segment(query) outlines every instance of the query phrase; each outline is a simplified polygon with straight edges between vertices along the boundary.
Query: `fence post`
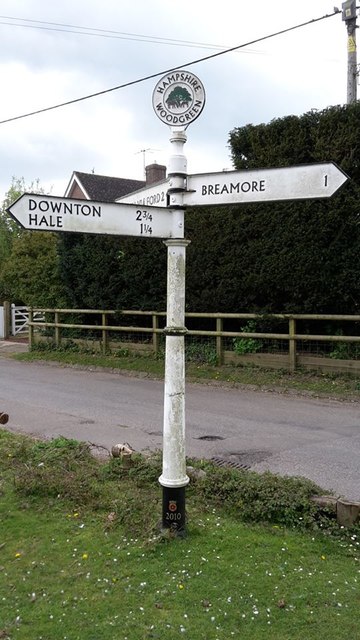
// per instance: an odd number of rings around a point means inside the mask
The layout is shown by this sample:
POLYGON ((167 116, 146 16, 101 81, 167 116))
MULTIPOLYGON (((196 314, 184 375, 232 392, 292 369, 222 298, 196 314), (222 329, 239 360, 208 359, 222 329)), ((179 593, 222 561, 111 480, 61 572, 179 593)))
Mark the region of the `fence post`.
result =
POLYGON ((159 334, 155 332, 158 329, 159 325, 158 317, 155 313, 152 316, 152 324, 153 332, 152 336, 153 350, 155 354, 157 354, 159 350, 159 334))
POLYGON ((15 303, 11 303, 10 308, 10 325, 9 323, 10 330, 10 334, 13 336, 17 335, 16 334, 15 328, 16 330, 15 323, 15 303))
MULTIPOLYGON (((221 335, 219 336, 220 335, 216 336, 216 348, 217 362, 220 366, 223 362, 223 339, 221 335)), ((222 332, 223 330, 223 319, 221 318, 216 318, 216 331, 218 332, 222 332)))
POLYGON ((33 320, 34 314, 33 316, 33 311, 30 307, 28 310, 28 329, 29 327, 28 337, 29 351, 30 349, 30 352, 34 345, 34 333, 33 320))
POLYGON ((296 322, 295 318, 290 317, 289 320, 289 368, 290 372, 294 372, 296 369, 296 340, 294 336, 296 335, 296 322))
POLYGON ((58 349, 61 345, 61 334, 60 327, 56 326, 57 325, 58 325, 60 319, 60 315, 58 311, 55 311, 54 315, 55 331, 55 344, 58 349))
POLYGON ((10 335, 10 325, 11 309, 10 302, 8 301, 4 301, 3 303, 4 315, 4 340, 8 339, 10 335))
POLYGON ((106 355, 109 349, 108 331, 106 327, 107 325, 107 315, 106 313, 102 313, 102 326, 105 327, 102 331, 102 351, 103 355, 106 355))

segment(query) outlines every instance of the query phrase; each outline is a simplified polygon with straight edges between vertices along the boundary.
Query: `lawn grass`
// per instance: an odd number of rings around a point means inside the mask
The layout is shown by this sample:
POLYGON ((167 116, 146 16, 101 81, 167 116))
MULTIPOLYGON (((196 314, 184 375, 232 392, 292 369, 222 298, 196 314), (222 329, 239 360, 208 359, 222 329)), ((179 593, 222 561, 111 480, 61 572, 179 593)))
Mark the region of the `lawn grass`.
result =
MULTIPOLYGON (((123 468, 119 460, 95 460, 83 444, 61 438, 45 443, 0 430, 1 475, 0 496, 0 638, 27 640, 127 640, 159 639, 228 640, 233 637, 248 640, 307 640, 356 638, 358 633, 360 554, 357 530, 347 531, 335 527, 324 530, 314 526, 307 531, 272 523, 256 524, 242 521, 228 503, 209 499, 210 490, 202 494, 201 484, 189 487, 187 505, 187 537, 175 539, 160 532, 157 524, 161 513, 161 490, 157 483, 158 467, 151 459, 139 459, 132 473, 123 468)), ((245 474, 221 470, 230 492, 229 481, 247 482, 245 474)))
MULTIPOLYGON (((334 397, 340 399, 360 400, 360 382, 358 378, 350 376, 337 374, 325 374, 313 371, 297 371, 293 373, 283 370, 270 370, 254 366, 240 366, 226 365, 218 366, 203 362, 187 361, 186 366, 186 377, 187 381, 236 387, 244 385, 256 388, 284 392, 306 393, 316 396, 334 397)), ((63 365, 84 367, 90 369, 99 368, 106 368, 138 375, 144 375, 162 379, 164 375, 164 362, 162 358, 132 354, 104 355, 97 353, 82 352, 78 350, 54 349, 35 349, 28 353, 17 354, 12 357, 22 361, 56 361, 63 365)))

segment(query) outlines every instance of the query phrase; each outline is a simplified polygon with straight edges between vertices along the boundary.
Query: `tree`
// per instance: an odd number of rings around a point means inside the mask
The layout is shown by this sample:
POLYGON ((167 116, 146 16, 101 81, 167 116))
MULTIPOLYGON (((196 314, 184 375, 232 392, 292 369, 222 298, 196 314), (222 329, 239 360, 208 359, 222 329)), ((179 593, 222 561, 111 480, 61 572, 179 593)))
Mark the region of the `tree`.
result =
POLYGON ((229 140, 234 164, 240 170, 267 167, 293 166, 297 164, 334 161, 349 174, 351 180, 336 194, 328 200, 293 201, 243 205, 208 211, 195 210, 187 214, 186 232, 191 241, 188 253, 188 272, 187 303, 192 310, 236 312, 244 311, 330 313, 360 313, 360 218, 358 205, 360 194, 360 104, 341 107, 331 107, 321 112, 312 111, 299 117, 289 116, 256 126, 250 125, 232 130, 229 140))
POLYGON ((25 231, 7 214, 6 209, 13 202, 24 192, 44 193, 37 180, 26 187, 24 178, 13 178, 12 184, 4 199, 0 212, 0 298, 6 299, 33 306, 46 306, 59 305, 63 302, 62 287, 59 277, 57 246, 57 238, 55 234, 25 231))
POLYGON ((189 92, 186 87, 176 86, 170 93, 166 101, 169 108, 174 107, 179 108, 183 106, 188 106, 188 104, 192 102, 192 98, 189 92))
POLYGON ((7 207, 22 193, 25 187, 23 178, 17 179, 13 178, 12 185, 6 194, 0 209, 0 299, 3 298, 2 272, 6 258, 10 257, 13 239, 19 236, 22 231, 21 227, 12 219, 6 211, 7 207))
POLYGON ((96 235, 62 233, 59 241, 60 271, 65 290, 68 307, 79 308, 123 309, 125 308, 164 309, 166 297, 166 249, 160 240, 111 237, 96 235))
POLYGON ((3 272, 5 264, 11 254, 13 242, 15 238, 20 237, 22 233, 22 229, 18 223, 14 221, 6 211, 7 207, 18 198, 25 189, 25 183, 23 178, 18 179, 13 177, 12 183, 3 200, 0 210, 0 300, 5 298, 6 294, 3 279, 3 272))
POLYGON ((119 297, 124 286, 122 275, 122 256, 119 238, 77 233, 62 233, 59 239, 59 261, 60 275, 64 288, 67 304, 70 308, 94 308, 107 309, 120 308, 119 297))
POLYGON ((57 238, 55 234, 43 232, 34 232, 26 231, 14 239, 11 254, 5 263, 2 275, 6 297, 33 307, 53 307, 62 306, 64 301, 63 288, 59 276, 58 265, 57 238))

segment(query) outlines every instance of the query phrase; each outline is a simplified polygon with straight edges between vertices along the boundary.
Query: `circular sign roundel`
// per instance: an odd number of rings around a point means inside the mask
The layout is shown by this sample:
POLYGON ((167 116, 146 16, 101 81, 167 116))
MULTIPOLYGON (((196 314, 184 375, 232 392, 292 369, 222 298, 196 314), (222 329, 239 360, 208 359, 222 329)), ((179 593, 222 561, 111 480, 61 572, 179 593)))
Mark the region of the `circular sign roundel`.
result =
POLYGON ((164 75, 158 82, 153 92, 152 101, 155 112, 162 122, 172 127, 178 127, 185 128, 195 120, 201 113, 205 104, 205 90, 200 80, 193 74, 185 70, 177 70, 164 75))

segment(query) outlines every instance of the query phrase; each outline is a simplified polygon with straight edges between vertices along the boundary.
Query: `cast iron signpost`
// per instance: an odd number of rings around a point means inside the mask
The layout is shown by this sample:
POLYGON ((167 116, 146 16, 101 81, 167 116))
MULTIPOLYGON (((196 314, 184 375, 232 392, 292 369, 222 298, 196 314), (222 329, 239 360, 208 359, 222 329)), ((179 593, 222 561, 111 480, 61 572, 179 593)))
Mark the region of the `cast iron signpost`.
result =
POLYGON ((288 167, 251 170, 192 175, 187 177, 187 190, 184 201, 187 206, 199 206, 204 205, 213 206, 257 202, 304 199, 324 198, 332 196, 348 178, 333 162, 288 167))
POLYGON ((136 204, 144 206, 168 207, 168 197, 169 181, 167 178, 166 180, 131 193, 118 199, 116 202, 136 204))
POLYGON ((124 204, 88 201, 83 199, 76 199, 30 194, 24 194, 8 208, 9 213, 27 230, 77 232, 95 234, 104 234, 160 238, 182 237, 184 227, 179 227, 177 216, 169 209, 130 204, 124 204))
MULTIPOLYGON (((286 167, 238 171, 227 171, 211 173, 190 175, 183 179, 183 201, 185 206, 217 206, 234 204, 288 200, 326 198, 331 197, 347 179, 346 174, 333 162, 286 167)), ((172 182, 168 179, 156 185, 141 189, 129 195, 119 198, 118 202, 163 207, 171 205, 171 200, 167 195, 172 182)))
POLYGON ((57 231, 163 238, 168 250, 167 285, 167 318, 164 332, 166 337, 163 432, 163 466, 159 481, 163 489, 162 527, 173 529, 179 536, 185 532, 185 488, 189 481, 186 471, 185 440, 185 354, 184 337, 186 333, 185 322, 185 252, 189 241, 184 239, 184 206, 216 206, 243 203, 330 197, 349 179, 333 162, 292 167, 187 175, 187 161, 182 150, 187 139, 185 130, 202 112, 205 102, 204 86, 196 76, 183 70, 178 70, 164 76, 157 84, 153 93, 153 105, 156 115, 171 128, 170 142, 174 151, 169 160, 168 175, 166 180, 119 199, 117 203, 104 203, 32 194, 24 194, 9 207, 8 211, 26 230, 57 231))
POLYGON ((201 114, 205 104, 205 90, 200 80, 193 74, 184 70, 176 70, 162 77, 158 82, 153 92, 153 107, 156 114, 162 122, 172 127, 178 127, 183 130, 201 114))
MULTIPOLYGON (((186 471, 185 438, 185 349, 184 338, 186 333, 185 322, 185 261, 187 240, 180 238, 165 241, 168 250, 167 267, 167 311, 165 333, 166 338, 165 363, 162 472, 159 481, 163 488, 162 515, 162 526, 166 529, 171 529, 181 536, 185 531, 185 489, 189 481, 186 471)), ((184 225, 184 195, 186 190, 187 160, 183 153, 183 148, 187 138, 185 130, 202 112, 205 102, 205 92, 201 81, 193 74, 182 71, 176 71, 161 78, 153 90, 153 107, 160 120, 171 127, 170 141, 174 151, 169 160, 168 173, 169 186, 168 196, 177 213, 180 224, 184 225)))

